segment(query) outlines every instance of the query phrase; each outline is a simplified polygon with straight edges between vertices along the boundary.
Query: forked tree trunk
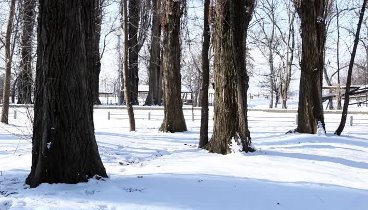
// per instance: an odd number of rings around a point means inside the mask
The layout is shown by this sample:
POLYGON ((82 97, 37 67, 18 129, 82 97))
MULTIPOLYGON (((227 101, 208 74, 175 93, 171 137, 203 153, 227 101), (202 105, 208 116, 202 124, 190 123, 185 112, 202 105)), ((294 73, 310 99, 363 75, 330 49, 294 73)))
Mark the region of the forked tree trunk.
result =
POLYGON ((32 103, 32 98, 31 100, 33 90, 32 65, 32 50, 33 46, 32 41, 35 22, 35 14, 36 0, 24 0, 23 3, 22 19, 23 25, 21 43, 21 71, 17 81, 18 99, 18 104, 28 104, 32 103))
POLYGON ((180 37, 180 20, 182 13, 182 2, 174 0, 165 0, 164 7, 165 14, 163 24, 163 31, 164 35, 163 46, 163 68, 164 102, 164 119, 159 131, 168 132, 181 132, 187 130, 182 108, 181 91, 180 57, 181 56, 180 37))
POLYGON ((339 126, 335 132, 336 135, 341 135, 342 132, 345 126, 347 116, 349 101, 349 91, 351 86, 352 68, 353 70, 354 61, 356 53, 359 40, 360 31, 364 16, 364 15, 367 5, 368 0, 363 0, 363 4, 360 13, 357 29, 355 36, 354 44, 353 48, 349 65, 347 80, 346 84, 345 97, 341 119, 339 126))
POLYGON ((144 105, 161 105, 162 93, 162 78, 160 56, 161 52, 160 45, 161 31, 160 16, 161 0, 152 0, 153 8, 152 28, 151 39, 150 57, 149 70, 149 91, 144 105))
POLYGON ((204 18, 203 25, 204 27, 203 32, 202 55, 202 85, 201 90, 202 88, 201 95, 201 120, 200 135, 199 148, 203 148, 208 142, 208 119, 209 115, 208 104, 208 99, 209 77, 209 60, 208 56, 210 43, 210 35, 209 18, 210 0, 205 0, 204 3, 204 18))
POLYGON ((92 73, 87 65, 86 38, 90 22, 93 18, 94 1, 82 0, 69 1, 65 4, 52 0, 40 0, 39 5, 37 63, 34 119, 32 143, 32 164, 31 171, 25 182, 32 187, 36 187, 41 183, 73 183, 84 182, 95 176, 108 177, 99 155, 94 133, 93 114, 91 91, 91 79, 92 73))
POLYGON ((128 49, 129 42, 128 39, 128 27, 127 4, 127 0, 122 0, 122 6, 123 18, 124 24, 123 22, 124 28, 124 57, 123 61, 124 81, 124 85, 126 105, 127 110, 129 118, 130 131, 135 131, 135 121, 133 107, 132 97, 131 90, 131 86, 129 85, 133 79, 134 78, 131 78, 132 75, 128 68, 129 56, 130 55, 128 49))
POLYGON ((15 0, 11 0, 9 11, 8 21, 6 33, 5 38, 5 74, 3 92, 3 102, 1 118, 1 122, 4 123, 8 124, 9 107, 10 87, 11 73, 12 63, 11 42, 11 38, 13 30, 13 26, 15 13, 15 0))
POLYGON ((323 111, 322 96, 322 77, 324 65, 324 60, 325 34, 326 26, 324 18, 325 17, 326 5, 325 0, 303 0, 294 4, 301 20, 302 51, 301 66, 301 71, 299 91, 298 118, 298 126, 296 131, 302 133, 309 133, 314 134, 317 132, 318 124, 325 128, 323 111))
POLYGON ((225 0, 216 4, 216 19, 214 37, 215 63, 215 102, 214 125, 213 135, 210 141, 205 147, 211 152, 226 154, 231 153, 231 146, 234 141, 240 146, 242 151, 248 152, 254 150, 251 146, 251 142, 247 118, 247 99, 248 77, 246 69, 246 39, 248 26, 251 19, 255 4, 255 0, 225 0))

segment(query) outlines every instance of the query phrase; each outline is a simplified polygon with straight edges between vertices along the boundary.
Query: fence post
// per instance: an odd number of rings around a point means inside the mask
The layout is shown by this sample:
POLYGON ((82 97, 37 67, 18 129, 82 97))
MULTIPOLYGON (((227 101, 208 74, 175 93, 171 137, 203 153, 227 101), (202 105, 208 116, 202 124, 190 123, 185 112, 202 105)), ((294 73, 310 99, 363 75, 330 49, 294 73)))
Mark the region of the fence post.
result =
POLYGON ((151 118, 151 115, 149 111, 148 113, 148 120, 152 119, 151 118))
POLYGON ((110 111, 108 111, 108 116, 107 117, 109 121, 110 119, 110 111))
POLYGON ((194 121, 194 111, 192 107, 192 121, 194 121))
POLYGON ((18 111, 14 110, 14 119, 17 119, 17 112, 18 111))
POLYGON ((351 115, 350 118, 350 126, 353 126, 353 115, 351 115))
POLYGON ((296 114, 296 117, 295 124, 298 125, 298 114, 296 114))

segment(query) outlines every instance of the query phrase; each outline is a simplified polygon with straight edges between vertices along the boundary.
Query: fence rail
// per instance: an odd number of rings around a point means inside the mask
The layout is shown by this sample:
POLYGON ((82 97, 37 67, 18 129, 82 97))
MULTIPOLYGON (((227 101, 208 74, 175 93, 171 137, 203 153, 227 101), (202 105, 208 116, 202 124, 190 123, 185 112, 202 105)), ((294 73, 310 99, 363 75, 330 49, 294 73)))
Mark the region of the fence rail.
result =
MULTIPOLYGON (((297 109, 262 109, 248 108, 248 120, 251 122, 263 122, 272 121, 286 123, 297 123, 297 109), (279 116, 281 112, 283 115, 279 116)), ((135 119, 140 120, 163 120, 163 116, 164 110, 162 106, 134 106, 135 119)), ((109 106, 101 105, 93 107, 96 110, 100 110, 106 113, 106 119, 111 120, 121 120, 128 119, 128 115, 125 106, 109 106)), ((350 110, 348 114, 347 124, 351 126, 358 125, 368 125, 368 111, 360 110, 350 110)), ((16 119, 25 115, 33 114, 33 105, 23 105, 11 104, 10 106, 9 119, 16 119)), ((201 108, 199 107, 183 106, 184 117, 188 121, 199 121, 201 118, 201 108)), ((341 110, 325 110, 325 123, 327 124, 340 122, 341 114, 341 110)), ((213 119, 213 107, 209 107, 209 119, 213 119)))

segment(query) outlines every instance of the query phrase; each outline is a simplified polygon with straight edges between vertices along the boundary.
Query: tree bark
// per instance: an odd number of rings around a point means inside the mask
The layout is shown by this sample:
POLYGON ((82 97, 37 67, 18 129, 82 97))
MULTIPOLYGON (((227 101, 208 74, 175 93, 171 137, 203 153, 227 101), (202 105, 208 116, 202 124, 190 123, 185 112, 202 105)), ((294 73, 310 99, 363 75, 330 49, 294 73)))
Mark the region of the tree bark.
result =
POLYGON ((209 77, 209 60, 208 55, 210 43, 210 35, 209 18, 210 0, 205 0, 204 3, 204 9, 203 32, 202 55, 202 75, 201 100, 201 120, 200 135, 199 148, 203 148, 208 142, 208 119, 209 115, 208 104, 208 99, 209 77))
POLYGON ((213 135, 206 147, 210 152, 225 154, 231 153, 231 146, 234 140, 240 146, 242 151, 249 152, 254 150, 251 146, 251 142, 250 133, 248 129, 247 110, 247 92, 249 79, 246 69, 246 39, 248 26, 251 19, 255 4, 254 0, 225 0, 216 4, 216 18, 214 38, 215 62, 215 105, 214 126, 213 135))
POLYGON ((161 0, 153 0, 153 15, 152 22, 151 45, 150 51, 149 72, 149 91, 144 105, 161 105, 162 93, 162 77, 160 57, 161 51, 160 47, 161 29, 161 24, 160 22, 161 18, 160 16, 161 0))
POLYGON ((92 177, 108 177, 100 157, 94 133, 91 79, 92 73, 88 66, 87 42, 87 38, 94 8, 94 1, 84 0, 77 0, 66 3, 50 0, 39 0, 38 38, 36 80, 35 105, 32 144, 32 164, 31 171, 25 182, 32 187, 36 187, 42 183, 72 183, 85 182, 92 177))
POLYGON ((129 73, 132 73, 128 70, 131 69, 128 67, 129 57, 130 56, 128 48, 129 43, 128 36, 128 27, 127 2, 126 0, 122 0, 122 4, 123 8, 122 7, 124 26, 124 58, 123 62, 124 76, 124 84, 125 94, 126 106, 129 118, 130 131, 135 131, 135 121, 133 108, 133 104, 131 92, 131 86, 128 84, 132 84, 130 81, 135 79, 130 77, 133 75, 129 73))
POLYGON ((97 2, 95 2, 96 8, 94 13, 93 22, 95 24, 93 33, 94 33, 96 41, 94 43, 93 47, 94 47, 91 52, 94 52, 94 60, 92 68, 93 70, 92 78, 93 84, 92 94, 93 100, 93 104, 98 105, 102 104, 99 98, 99 76, 101 71, 100 54, 100 45, 99 45, 101 35, 102 15, 102 1, 100 0, 93 0, 97 2))
POLYGON ((129 56, 128 67, 129 65, 130 93, 131 102, 134 106, 139 104, 138 99, 138 82, 139 84, 138 67, 139 50, 138 45, 139 47, 138 38, 138 30, 140 15, 140 7, 141 1, 139 0, 129 0, 128 8, 129 12, 128 21, 129 22, 128 29, 128 36, 129 56))
POLYGON ((349 101, 349 93, 351 85, 352 70, 354 65, 354 61, 356 53, 359 40, 360 31, 364 16, 365 10, 366 9, 368 0, 363 0, 363 4, 361 9, 358 23, 357 27, 357 31, 356 31, 354 43, 350 61, 349 66, 347 79, 345 93, 345 97, 342 114, 341 119, 339 126, 335 132, 336 135, 341 135, 342 132, 345 126, 347 116, 349 101))
POLYGON ((322 100, 322 77, 324 65, 324 51, 326 35, 325 30, 326 30, 325 17, 325 0, 302 0, 300 1, 295 1, 295 6, 301 20, 302 51, 301 66, 301 72, 299 92, 298 121, 298 126, 296 131, 302 133, 307 133, 316 134, 319 123, 325 131, 325 128, 322 100))
POLYGON ((89 90, 89 93, 91 105, 93 108, 93 104, 100 104, 99 97, 99 87, 98 89, 99 83, 100 63, 99 46, 100 32, 101 28, 100 24, 97 19, 100 13, 100 0, 92 0, 89 4, 93 5, 93 9, 83 10, 83 15, 85 16, 87 24, 85 24, 85 44, 87 59, 87 68, 90 71, 89 76, 91 86, 89 90))
POLYGON ((11 0, 9 11, 8 21, 6 33, 5 38, 5 73, 3 95, 3 102, 1 118, 1 122, 4 123, 8 124, 9 107, 10 87, 11 73, 12 63, 11 42, 11 38, 13 30, 14 19, 15 13, 15 0, 11 0))
POLYGON ((36 0, 23 0, 22 20, 23 24, 21 43, 21 70, 20 74, 18 78, 17 88, 18 92, 18 104, 28 104, 32 103, 33 82, 32 73, 32 50, 33 46, 32 42, 33 34, 33 30, 35 23, 35 14, 36 0))
POLYGON ((182 13, 182 2, 174 0, 165 0, 164 10, 165 14, 163 25, 164 40, 163 41, 163 74, 164 96, 164 119, 159 131, 168 132, 181 132, 187 130, 182 108, 181 91, 180 57, 181 56, 180 33, 180 20, 182 13))

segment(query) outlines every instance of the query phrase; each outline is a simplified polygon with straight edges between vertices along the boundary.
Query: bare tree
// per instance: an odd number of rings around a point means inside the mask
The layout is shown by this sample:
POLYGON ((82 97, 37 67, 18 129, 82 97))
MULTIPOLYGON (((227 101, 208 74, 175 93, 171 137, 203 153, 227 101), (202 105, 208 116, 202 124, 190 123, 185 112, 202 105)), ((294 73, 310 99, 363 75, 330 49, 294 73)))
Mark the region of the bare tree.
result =
POLYGON ((349 65, 348 74, 346 85, 345 93, 344 97, 345 97, 341 119, 339 126, 335 132, 336 135, 340 135, 342 132, 345 126, 349 102, 349 94, 351 83, 351 78, 353 66, 358 44, 359 42, 359 37, 360 31, 364 16, 365 10, 366 9, 368 0, 363 0, 362 8, 361 8, 360 12, 359 19, 355 35, 354 44, 349 65))
POLYGON ((277 107, 280 102, 280 98, 282 98, 282 108, 287 108, 287 100, 292 74, 295 45, 295 32, 294 28, 296 12, 289 1, 284 4, 278 0, 260 0, 258 4, 255 14, 254 26, 252 31, 254 34, 251 33, 252 42, 261 53, 266 60, 269 68, 268 72, 259 74, 265 78, 260 82, 261 88, 268 88, 270 99, 269 108, 277 107), (280 18, 280 13, 287 15, 287 19, 280 18))
POLYGON ((324 52, 326 36, 326 25, 325 21, 327 0, 294 0, 294 4, 301 21, 302 52, 301 65, 301 71, 299 91, 298 118, 298 126, 296 131, 302 133, 316 133, 318 127, 325 129, 322 100, 322 77, 324 65, 324 52))
POLYGON ((92 86, 93 84, 92 90, 93 104, 98 105, 102 104, 99 98, 99 79, 101 70, 101 66, 100 59, 101 61, 100 52, 100 44, 102 23, 103 9, 104 5, 106 1, 104 0, 93 0, 97 2, 95 2, 96 7, 95 11, 95 15, 92 20, 93 20, 95 25, 93 28, 95 30, 90 32, 94 34, 96 40, 97 40, 94 44, 92 51, 93 53, 93 63, 91 63, 91 71, 93 72, 92 77, 92 86))
MULTIPOLYGON (((288 27, 287 38, 284 38, 286 37, 282 35, 282 40, 285 45, 286 43, 286 56, 285 61, 282 69, 281 78, 280 90, 282 99, 282 108, 285 109, 287 108, 288 93, 289 93, 290 86, 292 75, 292 68, 293 64, 296 45, 295 36, 295 29, 294 24, 296 15, 296 11, 292 9, 290 5, 290 1, 288 1, 287 5, 288 23, 288 27)), ((280 27, 277 28, 280 30, 280 27)))
POLYGON ((161 105, 162 93, 162 80, 161 55, 160 43, 161 37, 161 0, 152 0, 153 7, 152 14, 152 20, 151 43, 150 50, 149 73, 149 91, 144 105, 161 105))
POLYGON ((64 4, 51 0, 39 0, 38 38, 37 55, 36 80, 35 103, 32 145, 32 164, 31 171, 26 180, 31 187, 36 187, 42 183, 71 183, 86 182, 90 178, 94 177, 98 178, 107 176, 104 166, 99 155, 94 133, 92 93, 92 84, 91 77, 93 72, 88 68, 89 55, 86 50, 93 49, 90 41, 93 37, 90 32, 94 27, 95 1, 85 0, 75 0, 64 4))
POLYGON ((150 1, 134 0, 129 0, 128 9, 128 47, 129 54, 128 59, 129 59, 128 63, 130 78, 131 80, 129 81, 131 98, 134 105, 139 105, 138 96, 138 88, 139 80, 138 69, 139 71, 138 65, 139 53, 142 47, 147 35, 146 31, 147 31, 149 24, 150 1))
POLYGON ((214 125, 213 136, 205 148, 212 152, 226 154, 231 152, 231 145, 234 143, 240 145, 242 151, 249 152, 254 150, 251 146, 251 142, 250 133, 248 128, 247 111, 247 91, 249 78, 247 74, 246 65, 246 43, 247 31, 253 12, 255 4, 255 0, 225 0, 216 3, 216 13, 214 39, 215 63, 215 102, 214 125))
POLYGON ((340 79, 340 56, 339 52, 340 48, 340 24, 339 26, 340 20, 340 14, 338 6, 337 0, 336 1, 335 6, 336 12, 336 16, 337 34, 336 51, 337 52, 336 56, 337 70, 337 83, 338 87, 337 105, 337 109, 340 110, 342 109, 341 99, 342 99, 341 95, 341 91, 340 84, 341 84, 340 79))
POLYGON ((162 124, 160 130, 164 132, 179 132, 187 130, 182 108, 181 91, 181 84, 180 61, 181 54, 180 35, 180 20, 183 12, 182 11, 186 1, 166 0, 164 2, 163 32, 163 75, 164 97, 164 119, 162 124))
POLYGON ((204 0, 204 10, 203 27, 203 31, 202 54, 202 83, 201 90, 202 88, 201 101, 201 122, 200 133, 199 148, 203 148, 208 142, 208 119, 209 115, 208 102, 209 75, 209 59, 210 35, 209 17, 210 5, 210 0, 204 0))
POLYGON ((128 13, 127 6, 127 0, 122 0, 122 10, 121 8, 123 19, 123 23, 124 29, 123 27, 124 33, 124 57, 123 61, 124 81, 124 86, 126 105, 129 118, 130 131, 135 131, 135 121, 133 108, 133 104, 131 92, 131 88, 130 83, 133 78, 131 78, 132 74, 130 74, 128 65, 129 61, 129 56, 131 55, 129 52, 128 48, 129 43, 128 36, 128 20, 127 11, 128 13))
POLYGON ((14 20, 15 14, 15 5, 16 1, 15 0, 11 0, 10 6, 6 33, 5 38, 5 73, 4 83, 3 94, 3 103, 1 117, 1 122, 4 123, 8 124, 9 106, 10 89, 11 71, 12 65, 13 55, 11 52, 12 45, 11 40, 13 29, 14 20))
POLYGON ((33 45, 32 41, 35 22, 35 14, 36 0, 23 0, 22 9, 22 21, 23 25, 21 43, 21 71, 18 77, 17 83, 18 85, 17 89, 18 91, 18 102, 16 103, 23 104, 28 104, 32 103, 32 99, 31 101, 33 90, 32 63, 33 57, 32 53, 33 45))
POLYGON ((192 97, 192 105, 195 106, 199 106, 200 102, 199 97, 200 96, 202 79, 201 78, 202 71, 201 70, 201 59, 199 54, 193 53, 193 51, 191 48, 191 44, 189 43, 188 42, 190 58, 186 59, 182 59, 182 82, 183 86, 184 86, 190 90, 192 97))
MULTIPOLYGON (((267 78, 267 82, 269 87, 270 94, 270 99, 269 108, 273 108, 274 98, 275 93, 280 89, 277 87, 277 81, 278 74, 275 67, 275 59, 274 57, 276 53, 274 52, 277 50, 279 43, 276 32, 276 19, 275 15, 276 9, 276 3, 272 0, 260 0, 258 6, 262 11, 267 18, 261 17, 258 22, 260 25, 261 32, 263 39, 259 39, 261 45, 257 45, 264 56, 267 58, 269 67, 269 73, 265 75, 269 78, 267 78), (266 23, 271 25, 270 31, 266 31, 266 23)), ((274 105, 277 106, 277 101, 274 105)))

